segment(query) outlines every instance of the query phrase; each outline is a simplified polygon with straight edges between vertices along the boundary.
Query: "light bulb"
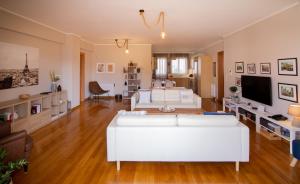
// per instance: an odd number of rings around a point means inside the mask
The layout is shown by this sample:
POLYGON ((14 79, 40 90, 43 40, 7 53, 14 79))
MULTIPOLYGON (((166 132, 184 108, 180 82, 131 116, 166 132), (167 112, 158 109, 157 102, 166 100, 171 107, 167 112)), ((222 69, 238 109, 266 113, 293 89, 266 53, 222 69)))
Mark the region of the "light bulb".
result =
POLYGON ((166 33, 165 32, 161 32, 161 38, 164 39, 165 39, 166 33))
POLYGON ((128 54, 129 52, 128 48, 127 50, 126 48, 125 53, 128 54))

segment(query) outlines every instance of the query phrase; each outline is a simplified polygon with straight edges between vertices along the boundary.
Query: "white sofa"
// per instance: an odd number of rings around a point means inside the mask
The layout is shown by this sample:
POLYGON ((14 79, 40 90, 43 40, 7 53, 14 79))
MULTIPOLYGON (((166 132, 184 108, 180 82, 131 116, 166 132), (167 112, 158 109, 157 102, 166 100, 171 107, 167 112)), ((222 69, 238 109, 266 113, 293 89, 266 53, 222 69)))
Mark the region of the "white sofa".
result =
POLYGON ((175 88, 154 88, 150 90, 141 90, 134 94, 131 98, 131 108, 132 112, 135 108, 157 108, 162 107, 165 105, 176 108, 201 108, 201 97, 193 93, 194 92, 190 89, 183 88, 177 87, 173 87, 175 88))
POLYGON ((177 162, 235 162, 237 172, 239 169, 239 162, 249 162, 249 131, 248 127, 238 121, 234 116, 224 115, 155 115, 144 114, 145 112, 130 114, 124 113, 115 116, 107 128, 107 159, 111 162, 117 162, 117 170, 120 170, 120 161, 154 161, 177 162))

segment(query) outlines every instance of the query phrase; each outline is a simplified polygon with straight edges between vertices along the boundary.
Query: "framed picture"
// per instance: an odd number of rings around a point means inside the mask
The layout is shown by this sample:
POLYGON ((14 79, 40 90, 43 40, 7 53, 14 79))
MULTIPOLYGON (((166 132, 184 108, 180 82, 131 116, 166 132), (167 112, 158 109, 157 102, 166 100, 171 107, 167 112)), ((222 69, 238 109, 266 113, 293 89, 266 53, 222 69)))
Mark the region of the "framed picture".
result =
POLYGON ((260 63, 260 73, 263 74, 271 74, 271 63, 260 63))
POLYGON ((106 66, 106 72, 109 73, 115 73, 115 64, 113 63, 107 63, 106 66))
POLYGON ((241 78, 236 77, 235 80, 235 85, 240 87, 241 85, 241 78))
POLYGON ((281 99, 293 102, 298 103, 298 91, 297 86, 298 85, 294 84, 278 83, 278 98, 281 99))
POLYGON ((96 70, 97 73, 105 73, 106 71, 106 64, 104 63, 97 63, 96 70))
POLYGON ((247 70, 248 74, 256 74, 256 68, 255 64, 247 64, 247 70))
POLYGON ((238 73, 244 73, 244 62, 236 62, 235 65, 235 72, 238 73))
POLYGON ((298 74, 297 58, 285 58, 283 59, 278 59, 278 74, 281 75, 297 76, 298 74))

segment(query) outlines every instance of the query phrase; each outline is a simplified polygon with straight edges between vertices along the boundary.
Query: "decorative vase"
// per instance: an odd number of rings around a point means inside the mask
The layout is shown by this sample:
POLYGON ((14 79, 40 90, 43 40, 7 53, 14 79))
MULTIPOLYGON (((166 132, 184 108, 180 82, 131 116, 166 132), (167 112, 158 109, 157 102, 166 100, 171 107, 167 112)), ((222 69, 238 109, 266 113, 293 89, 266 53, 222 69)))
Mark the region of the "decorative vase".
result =
POLYGON ((141 69, 139 68, 137 68, 137 73, 140 73, 141 69))
POLYGON ((51 85, 51 92, 57 92, 57 83, 56 82, 52 82, 51 85))
POLYGON ((62 91, 61 85, 58 85, 57 90, 58 92, 62 91))

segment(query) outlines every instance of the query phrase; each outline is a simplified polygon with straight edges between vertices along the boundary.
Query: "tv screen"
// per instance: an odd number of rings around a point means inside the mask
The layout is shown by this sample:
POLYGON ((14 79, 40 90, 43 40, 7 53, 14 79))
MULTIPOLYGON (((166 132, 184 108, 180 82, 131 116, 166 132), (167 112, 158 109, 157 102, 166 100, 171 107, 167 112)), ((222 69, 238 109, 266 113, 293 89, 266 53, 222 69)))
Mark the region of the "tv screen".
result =
POLYGON ((242 97, 252 100, 268 105, 272 106, 272 89, 271 78, 269 77, 254 76, 250 76, 242 75, 241 80, 242 93, 242 97))

